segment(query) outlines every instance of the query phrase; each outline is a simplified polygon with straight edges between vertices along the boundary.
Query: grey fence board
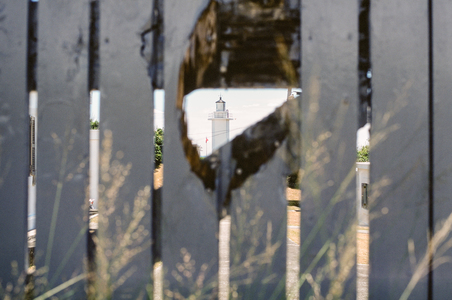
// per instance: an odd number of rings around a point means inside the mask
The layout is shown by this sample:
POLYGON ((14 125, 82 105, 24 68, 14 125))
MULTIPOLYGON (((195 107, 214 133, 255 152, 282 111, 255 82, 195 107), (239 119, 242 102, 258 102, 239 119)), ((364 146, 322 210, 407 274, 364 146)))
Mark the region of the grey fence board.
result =
POLYGON ((99 215, 100 213, 97 251, 98 273, 98 292, 101 298, 104 292, 116 299, 127 297, 138 299, 152 297, 151 213, 153 166, 153 98, 150 80, 148 76, 148 61, 142 54, 142 34, 149 28, 152 11, 152 1, 100 1, 100 88, 101 94, 100 137, 101 141, 100 158, 99 215))
POLYGON ((185 90, 183 83, 179 82, 179 76, 183 76, 182 64, 184 56, 189 46, 189 38, 199 16, 209 2, 204 0, 192 1, 173 1, 165 1, 164 27, 165 33, 165 70, 164 74, 165 98, 164 179, 162 212, 162 261, 165 274, 164 279, 164 294, 179 293, 184 297, 195 295, 198 299, 201 294, 216 297, 218 282, 218 223, 217 208, 213 191, 205 188, 202 182, 190 169, 189 163, 185 156, 182 139, 182 100, 185 90))
POLYGON ((71 286, 73 298, 83 297, 85 286, 84 274, 87 243, 87 204, 86 197, 89 145, 89 118, 88 75, 88 30, 89 8, 88 1, 73 1, 63 0, 58 2, 50 1, 40 1, 38 11, 39 16, 38 35, 38 91, 39 95, 38 106, 38 138, 37 165, 36 252, 36 268, 48 267, 48 273, 44 274, 48 281, 47 285, 43 287, 36 286, 36 293, 39 294, 75 277, 80 279, 71 286))
MULTIPOLYGON (((26 266, 25 261, 27 246, 26 242, 27 222, 26 216, 27 206, 27 179, 29 167, 28 150, 29 130, 27 82, 27 66, 26 62, 27 50, 27 26, 28 8, 27 1, 0 1, 0 148, 0 200, 2 208, 0 210, 0 284, 4 289, 8 282, 18 285, 18 276, 22 274, 26 266), (17 274, 13 274, 11 262, 17 262, 17 274)), ((23 291, 23 286, 19 289, 23 291)))
POLYGON ((302 192, 300 232, 301 236, 300 255, 300 274, 301 278, 300 299, 304 299, 313 294, 318 284, 320 294, 325 297, 329 294, 342 299, 355 299, 355 289, 356 273, 355 269, 356 237, 354 230, 356 224, 355 215, 355 174, 358 91, 357 65, 358 59, 358 2, 316 1, 303 1, 302 16, 302 82, 303 92, 301 104, 302 114, 302 146, 301 165, 302 169, 301 188, 302 192), (338 283, 342 284, 343 289, 334 288, 338 283), (339 265, 333 265, 336 260, 339 265))
POLYGON ((287 235, 287 201, 285 195, 286 182, 285 177, 291 172, 281 158, 283 149, 279 149, 271 161, 262 166, 258 172, 247 179, 241 187, 232 191, 230 208, 231 220, 230 251, 230 289, 232 293, 237 293, 241 299, 285 299, 287 235))
MULTIPOLYGON (((372 299, 399 298, 407 287, 416 270, 427 250, 428 214, 428 90, 428 36, 427 1, 396 2, 390 1, 372 2, 371 14, 373 82, 371 154, 370 234, 371 234, 369 292, 372 299)), ((428 290, 427 277, 423 276, 417 283, 411 293, 410 299, 426 299, 428 290)))
MULTIPOLYGON (((22 298, 27 260, 27 180, 29 169, 28 89, 38 87, 38 123, 36 235, 34 297, 47 292, 59 298, 89 298, 148 299, 153 297, 152 267, 159 254, 163 262, 163 298, 218 298, 219 220, 228 211, 231 215, 230 274, 230 298, 285 299, 287 221, 284 177, 298 167, 299 149, 301 153, 300 297, 356 299, 356 217, 355 172, 357 123, 364 120, 359 102, 359 81, 370 81, 359 68, 359 1, 308 0, 298 1, 122 0, 41 0, 37 3, 0 0, 0 255, 0 297, 4 297, 6 283, 14 284, 13 297, 22 298), (288 103, 276 115, 202 161, 187 136, 184 111, 184 96, 196 88, 225 86, 272 87, 292 85, 298 80, 301 53, 303 101, 288 103), (88 274, 94 265, 87 266, 88 240, 89 88, 99 88, 102 96, 100 125, 101 137, 98 234, 90 236, 96 244, 96 274, 88 274), (157 192, 159 202, 153 203, 153 87, 165 89, 165 187, 157 192), (30 8, 38 5, 38 35, 35 29, 30 8), (254 156, 243 150, 257 146, 254 156), (297 26, 300 12, 304 26, 297 26), (272 134, 282 138, 273 144, 272 134), (298 27, 302 33, 302 44, 298 39, 298 27), (266 61, 256 67, 259 57, 266 61), (35 38, 39 38, 36 55, 35 38)), ((369 289, 371 299, 403 299, 446 298, 450 295, 452 207, 449 200, 452 183, 450 100, 451 54, 451 1, 400 1, 374 0, 371 11, 372 94, 371 187, 369 195, 371 235, 369 289), (435 227, 432 246, 434 272, 429 274, 428 242, 432 222, 435 227)))
POLYGON ((452 292, 450 284, 451 280, 452 263, 447 259, 452 253, 447 244, 450 239, 450 223, 444 225, 444 221, 450 217, 452 212, 452 205, 451 201, 452 189, 452 162, 450 154, 452 147, 452 141, 451 137, 452 127, 451 121, 452 112, 452 108, 450 100, 450 92, 452 73, 452 42, 450 38, 452 34, 450 16, 452 12, 452 6, 450 1, 435 1, 433 8, 433 20, 434 38, 433 42, 434 98, 434 131, 433 135, 434 141, 434 214, 435 236, 442 237, 436 248, 433 262, 434 266, 433 277, 433 295, 435 299, 444 299, 450 297, 452 292))

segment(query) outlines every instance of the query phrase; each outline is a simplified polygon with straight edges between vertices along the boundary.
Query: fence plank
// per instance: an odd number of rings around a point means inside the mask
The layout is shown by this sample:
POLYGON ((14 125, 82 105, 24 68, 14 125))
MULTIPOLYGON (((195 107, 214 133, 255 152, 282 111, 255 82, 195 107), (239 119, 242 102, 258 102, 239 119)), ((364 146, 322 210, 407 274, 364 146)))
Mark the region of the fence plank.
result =
POLYGON ((280 149, 270 161, 261 167, 259 171, 246 180, 242 186, 232 191, 230 210, 231 217, 230 254, 230 285, 231 293, 238 293, 242 299, 278 299, 285 298, 287 235, 287 201, 285 197, 286 177, 291 171, 281 158, 282 149, 280 149))
POLYGON ((96 291, 101 298, 112 294, 113 299, 129 297, 135 299, 152 298, 151 203, 152 199, 153 153, 153 98, 148 69, 148 61, 141 53, 145 31, 149 29, 152 12, 152 2, 144 0, 136 1, 100 1, 100 86, 101 94, 100 135, 101 143, 99 199, 99 241, 97 245, 98 279, 98 287, 96 291))
MULTIPOLYGON (((87 203, 85 195, 87 184, 89 145, 89 124, 88 67, 88 42, 89 8, 88 1, 79 1, 62 0, 58 1, 40 1, 38 9, 38 38, 38 91, 39 95, 38 108, 38 145, 37 158, 36 257, 36 268, 48 267, 48 273, 44 275, 49 283, 43 287, 37 286, 34 293, 39 294, 82 274, 85 270, 85 261, 87 245, 87 203)), ((84 298, 85 279, 82 279, 70 286, 74 298, 84 298)))
MULTIPOLYGON (((428 210, 428 93, 428 34, 427 1, 396 2, 392 1, 377 1, 372 3, 371 13, 372 27, 371 46, 373 73, 372 127, 371 146, 371 160, 370 229, 371 234, 369 292, 372 299, 399 298, 416 272, 427 250, 428 210)), ((410 299, 425 299, 427 295, 427 277, 423 276, 417 283, 411 293, 410 299)))
POLYGON ((0 3, 0 149, 0 199, 2 207, 0 211, 0 287, 5 288, 8 282, 12 283, 23 291, 23 287, 17 282, 18 276, 22 274, 26 266, 24 259, 27 252, 26 236, 27 226, 26 216, 27 204, 27 181, 29 166, 28 151, 29 129, 27 83, 27 66, 26 62, 27 48, 27 26, 28 8, 27 1, 2 1, 0 3), (11 266, 12 261, 17 263, 17 274, 13 274, 11 266))
POLYGON ((357 68, 358 56, 358 11, 357 2, 347 1, 303 1, 302 16, 302 76, 303 98, 301 102, 302 116, 302 169, 301 188, 302 192, 301 217, 300 274, 301 278, 300 297, 304 299, 315 292, 317 285, 322 296, 332 295, 342 299, 352 299, 356 297, 355 284, 356 278, 355 261, 356 221, 355 190, 356 132, 357 128, 358 86, 357 68))
POLYGON ((201 294, 216 297, 218 284, 218 222, 217 209, 213 191, 206 189, 201 181, 191 170, 184 153, 182 141, 182 100, 184 88, 179 81, 183 57, 188 48, 190 35, 199 16, 208 3, 206 0, 188 1, 165 1, 164 29, 165 33, 165 81, 165 100, 164 179, 162 211, 162 259, 165 272, 164 294, 179 293, 185 297, 192 295, 199 299, 201 294))
POLYGON ((442 239, 434 257, 434 265, 441 264, 433 270, 433 295, 435 299, 446 299, 451 293, 450 283, 452 278, 452 267, 451 262, 444 259, 452 254, 451 250, 447 248, 447 242, 450 241, 450 224, 443 226, 443 222, 450 217, 452 210, 452 204, 450 200, 452 193, 452 160, 450 154, 452 125, 451 121, 452 112, 452 108, 450 104, 452 59, 452 41, 449 39, 452 33, 450 16, 452 12, 452 6, 450 1, 435 1, 433 7, 433 26, 434 34, 433 55, 434 63, 433 67, 434 71, 434 179, 434 216, 435 234, 438 235, 445 231, 444 239, 442 239))

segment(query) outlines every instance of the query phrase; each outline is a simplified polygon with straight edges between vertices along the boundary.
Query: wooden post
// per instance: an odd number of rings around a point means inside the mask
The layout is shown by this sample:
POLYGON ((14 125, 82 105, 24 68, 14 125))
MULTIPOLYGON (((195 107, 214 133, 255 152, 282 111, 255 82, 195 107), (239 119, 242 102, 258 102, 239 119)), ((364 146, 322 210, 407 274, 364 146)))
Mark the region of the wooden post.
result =
MULTIPOLYGON (((74 299, 85 297, 87 236, 88 228, 88 204, 85 192, 88 182, 89 148, 89 107, 88 74, 89 7, 88 0, 76 1, 62 0, 57 3, 50 1, 39 1, 38 14, 38 91, 39 95, 38 114, 37 186, 36 223, 36 268, 48 267, 48 273, 44 274, 48 281, 46 286, 35 285, 35 294, 39 295, 73 278, 77 281, 71 287, 74 299)), ((65 294, 61 292, 56 296, 65 294)))
POLYGON ((358 60, 358 1, 339 2, 330 0, 303 1, 302 16, 302 95, 301 108, 302 112, 301 179, 302 201, 300 202, 301 216, 300 274, 301 278, 300 297, 304 299, 313 294, 317 286, 322 297, 332 294, 333 298, 350 299, 356 298, 356 234, 355 177, 358 86, 357 66, 358 60))
POLYGON ((27 81, 27 39, 28 1, 0 1, 0 62, 0 129, 0 197, 2 205, 0 212, 0 285, 5 289, 8 282, 19 289, 18 298, 22 294, 24 285, 19 280, 19 275, 23 278, 25 269, 27 265, 25 261, 27 254, 27 182, 29 171, 29 127, 27 81))

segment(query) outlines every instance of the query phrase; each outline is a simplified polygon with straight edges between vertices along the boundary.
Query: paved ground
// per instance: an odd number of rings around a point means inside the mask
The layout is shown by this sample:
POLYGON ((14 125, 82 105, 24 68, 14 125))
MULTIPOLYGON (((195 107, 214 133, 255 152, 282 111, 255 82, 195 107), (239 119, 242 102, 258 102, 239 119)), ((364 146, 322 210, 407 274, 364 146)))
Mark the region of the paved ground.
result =
POLYGON ((287 248, 287 269, 286 286, 287 288, 286 292, 289 299, 299 299, 298 294, 298 290, 297 286, 299 274, 299 245, 294 242, 290 239, 288 239, 287 248))
POLYGON ((368 300, 368 285, 369 263, 369 228, 359 226, 357 232, 357 300, 368 300))
POLYGON ((220 227, 219 229, 220 233, 219 244, 219 253, 220 257, 219 268, 219 300, 227 300, 229 292, 229 251, 230 231, 229 233, 230 225, 230 217, 228 216, 220 221, 220 227))

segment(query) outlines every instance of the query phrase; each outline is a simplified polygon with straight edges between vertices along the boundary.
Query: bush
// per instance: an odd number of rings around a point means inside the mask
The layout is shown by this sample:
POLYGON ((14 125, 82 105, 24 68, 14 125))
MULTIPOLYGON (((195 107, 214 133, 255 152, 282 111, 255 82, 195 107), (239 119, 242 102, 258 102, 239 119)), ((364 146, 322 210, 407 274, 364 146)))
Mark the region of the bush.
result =
POLYGON ((369 145, 366 145, 357 151, 357 162, 369 162, 369 145))
POLYGON ((158 128, 158 129, 154 131, 154 136, 155 156, 155 169, 158 169, 162 163, 163 155, 163 143, 164 133, 162 128, 158 128))
POLYGON ((300 179, 299 181, 298 171, 293 173, 288 176, 286 182, 287 180, 287 186, 294 189, 299 189, 300 179))
POLYGON ((90 119, 90 125, 91 129, 99 129, 99 121, 90 119))

